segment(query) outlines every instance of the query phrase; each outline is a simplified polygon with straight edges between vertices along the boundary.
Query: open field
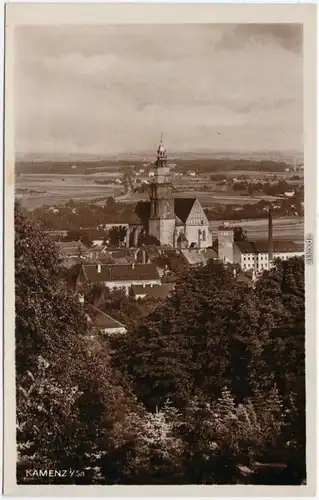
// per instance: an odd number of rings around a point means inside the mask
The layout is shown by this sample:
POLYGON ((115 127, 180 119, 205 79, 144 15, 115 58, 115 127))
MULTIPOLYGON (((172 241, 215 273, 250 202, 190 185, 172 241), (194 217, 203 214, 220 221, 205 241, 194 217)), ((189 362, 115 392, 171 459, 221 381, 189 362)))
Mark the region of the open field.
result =
MULTIPOLYGON (((253 204, 263 199, 265 200, 274 201, 280 197, 276 197, 267 195, 257 195, 253 197, 248 195, 240 195, 232 190, 224 191, 211 191, 213 192, 190 190, 186 190, 182 192, 175 192, 173 197, 180 198, 198 198, 204 208, 209 208, 217 204, 236 204, 240 205, 249 204, 253 204)), ((123 197, 121 201, 128 203, 135 203, 140 200, 148 200, 148 192, 144 193, 131 193, 128 195, 123 197)))
MULTIPOLYGON (((280 217, 273 219, 273 234, 275 238, 282 239, 287 239, 300 242, 304 242, 304 219, 301 217, 280 217)), ((233 225, 243 227, 247 232, 248 239, 253 240, 262 239, 266 239, 268 235, 268 220, 266 217, 265 219, 251 220, 233 221, 233 225)), ((211 221, 210 226, 213 232, 214 238, 217 238, 217 229, 220 223, 219 221, 211 221)), ((228 221, 231 226, 232 221, 228 221)))
MULTIPOLYGON (((135 203, 139 200, 146 200, 149 193, 138 193, 124 194, 124 184, 105 185, 97 183, 103 181, 114 182, 117 177, 122 178, 123 168, 129 165, 111 162, 107 167, 107 171, 100 172, 104 165, 86 163, 82 170, 78 167, 73 169, 70 164, 66 172, 55 173, 53 167, 47 173, 41 169, 37 172, 20 171, 16 178, 16 194, 25 208, 32 209, 45 205, 63 204, 71 199, 78 201, 112 196, 120 201, 128 203, 135 203)), ((275 201, 276 197, 261 195, 250 196, 246 194, 241 194, 230 187, 223 188, 217 182, 210 179, 210 175, 218 172, 208 171, 200 172, 194 177, 187 174, 188 170, 193 164, 188 161, 186 165, 182 164, 172 169, 172 181, 176 189, 174 196, 179 197, 197 197, 205 208, 210 208, 217 204, 227 205, 232 204, 242 205, 247 204, 253 204, 263 199, 275 201), (183 169, 183 177, 176 176, 177 171, 181 172, 183 169)), ((236 170, 227 170, 219 172, 232 178, 244 175, 248 178, 255 181, 267 181, 275 175, 286 180, 292 187, 302 184, 303 180, 292 180, 291 177, 296 174, 302 176, 303 172, 272 172, 261 170, 246 169, 236 170)), ((150 181, 146 168, 145 174, 133 178, 150 181)), ((196 170, 196 161, 192 170, 196 170)), ((33 164, 33 168, 39 167, 33 164)))
MULTIPOLYGON (((289 178, 295 175, 303 176, 303 171, 299 171, 295 172, 292 170, 288 172, 284 171, 278 172, 273 172, 257 170, 230 170, 223 172, 219 172, 217 173, 222 173, 232 178, 240 176, 245 175, 252 178, 257 177, 255 178, 260 178, 264 180, 268 177, 272 177, 275 175, 282 177, 287 181, 289 181, 289 178)), ((216 173, 216 172, 213 172, 209 175, 216 173)))
POLYGON ((16 194, 16 196, 24 207, 28 209, 33 209, 41 206, 45 204, 48 205, 61 204, 71 199, 79 201, 82 200, 88 200, 100 197, 117 196, 123 191, 123 185, 115 185, 113 186, 98 184, 94 182, 95 179, 90 176, 85 177, 82 175, 68 174, 62 175, 50 174, 46 175, 32 174, 25 174, 16 178, 15 189, 27 189, 33 191, 38 191, 39 193, 16 194))
MULTIPOLYGON (((27 189, 34 191, 44 192, 47 194, 29 194, 16 197, 21 200, 22 205, 28 209, 33 209, 44 204, 48 205, 61 204, 71 199, 77 201, 112 196, 123 202, 134 204, 139 200, 148 199, 148 192, 142 193, 130 193, 122 195, 123 185, 106 186, 93 182, 96 178, 91 175, 75 174, 24 174, 16 178, 16 188, 27 189)), ((215 204, 236 204, 241 205, 256 202, 261 199, 275 200, 277 197, 263 196, 242 196, 232 190, 222 191, 218 185, 213 191, 198 191, 188 189, 191 185, 189 180, 187 189, 174 193, 174 197, 198 197, 205 208, 208 208, 215 204)), ((274 236, 281 239, 291 239, 297 241, 303 241, 304 221, 302 217, 281 217, 274 219, 273 224, 274 236)), ((267 238, 268 219, 235 221, 233 224, 243 226, 246 230, 250 239, 256 239, 267 238)), ((219 221, 212 221, 210 225, 216 238, 219 221)), ((115 176, 111 172, 103 175, 103 179, 110 179, 115 176)))

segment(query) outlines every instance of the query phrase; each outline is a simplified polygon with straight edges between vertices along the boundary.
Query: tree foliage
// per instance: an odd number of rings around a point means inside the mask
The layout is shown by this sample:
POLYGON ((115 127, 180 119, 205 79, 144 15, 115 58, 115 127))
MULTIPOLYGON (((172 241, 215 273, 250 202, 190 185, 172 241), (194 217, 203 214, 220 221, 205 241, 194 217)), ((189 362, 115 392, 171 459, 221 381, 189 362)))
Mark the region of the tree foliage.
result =
MULTIPOLYGON (((210 262, 207 266, 189 270, 180 276, 171 299, 148 316, 147 320, 123 341, 115 357, 116 364, 130 377, 137 395, 150 410, 161 407, 168 397, 179 410, 184 411, 190 401, 198 400, 201 405, 214 404, 223 394, 223 387, 229 387, 235 405, 253 405, 260 418, 260 433, 267 436, 270 423, 263 418, 271 414, 274 437, 266 440, 265 445, 259 451, 264 460, 294 462, 288 476, 293 482, 292 475, 298 471, 298 480, 305 475, 304 463, 305 435, 304 292, 304 264, 302 259, 296 258, 277 262, 275 267, 263 275, 253 289, 233 276, 231 269, 226 269, 220 264, 210 262), (276 421, 281 424, 276 431, 276 421), (264 413, 269 406, 271 413, 264 413)), ((250 427, 251 440, 256 433, 256 429, 250 427)), ((197 425, 203 425, 200 418, 197 425)))
POLYGON ((240 226, 235 226, 234 229, 234 241, 240 241, 247 240, 247 231, 245 230, 240 226))
POLYGON ((108 241, 109 239, 109 244, 113 246, 119 246, 119 244, 121 244, 125 241, 126 233, 126 227, 124 226, 114 226, 109 230, 108 241))
MULTIPOLYGON (((127 422, 129 415, 139 411, 134 398, 126 384, 111 366, 107 345, 88 347, 87 323, 76 296, 59 281, 58 257, 54 246, 37 226, 29 222, 17 205, 15 214, 16 316, 16 375, 17 397, 17 436, 19 456, 17 475, 19 482, 26 481, 25 470, 36 467, 43 469, 80 469, 85 471, 84 481, 95 481, 95 467, 101 468, 100 457, 103 456, 104 464, 111 461, 115 477, 109 472, 108 481, 116 481, 116 468, 123 470, 113 457, 118 456, 121 461, 120 449, 131 439, 127 422)), ((74 482, 77 478, 68 478, 67 481, 74 482)))
POLYGON ((18 482, 52 482, 94 484, 299 484, 305 479, 305 322, 304 261, 297 258, 277 262, 274 268, 265 272, 253 289, 234 275, 231 269, 213 261, 197 268, 180 269, 174 290, 169 299, 152 303, 139 302, 119 291, 109 291, 96 286, 85 291, 85 299, 128 326, 129 332, 114 342, 102 337, 90 338, 86 319, 77 296, 60 277, 58 256, 55 246, 35 223, 29 221, 20 207, 16 205, 15 216, 16 366, 18 458, 17 471, 18 482), (84 472, 84 476, 63 478, 26 478, 25 469, 75 469, 84 472), (282 463, 282 469, 275 473, 272 468, 256 469, 256 463, 282 463))

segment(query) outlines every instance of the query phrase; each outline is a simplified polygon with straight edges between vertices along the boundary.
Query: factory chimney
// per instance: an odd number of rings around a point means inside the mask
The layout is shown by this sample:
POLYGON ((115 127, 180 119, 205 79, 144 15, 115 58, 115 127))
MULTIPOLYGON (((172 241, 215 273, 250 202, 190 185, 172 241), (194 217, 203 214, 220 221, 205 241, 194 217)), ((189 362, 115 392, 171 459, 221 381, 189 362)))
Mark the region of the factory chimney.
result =
POLYGON ((269 211, 268 220, 268 259, 269 267, 273 259, 273 227, 272 214, 272 210, 270 207, 269 211))

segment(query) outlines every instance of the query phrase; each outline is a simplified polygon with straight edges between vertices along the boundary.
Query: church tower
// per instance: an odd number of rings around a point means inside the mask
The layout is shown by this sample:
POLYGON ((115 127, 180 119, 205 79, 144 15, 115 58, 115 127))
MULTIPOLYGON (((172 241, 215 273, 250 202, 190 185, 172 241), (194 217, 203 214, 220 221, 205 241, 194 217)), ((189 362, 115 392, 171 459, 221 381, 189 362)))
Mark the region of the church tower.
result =
POLYGON ((152 182, 150 185, 150 209, 149 230, 149 234, 155 237, 160 241, 161 245, 171 245, 173 248, 174 242, 175 218, 174 202, 172 185, 170 177, 169 167, 167 165, 167 154, 161 138, 160 144, 157 150, 157 158, 154 169, 154 177, 152 182))

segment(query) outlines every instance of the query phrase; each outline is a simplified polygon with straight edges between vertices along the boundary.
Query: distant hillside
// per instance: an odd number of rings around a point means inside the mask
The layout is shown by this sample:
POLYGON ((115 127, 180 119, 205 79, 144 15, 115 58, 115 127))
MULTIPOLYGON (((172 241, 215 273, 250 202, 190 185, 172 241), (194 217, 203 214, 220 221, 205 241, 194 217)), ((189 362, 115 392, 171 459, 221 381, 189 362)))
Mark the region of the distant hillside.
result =
MULTIPOLYGON (((132 172, 133 168, 138 169, 144 165, 145 160, 128 159, 108 160, 104 160, 60 161, 16 161, 16 174, 30 173, 39 174, 80 174, 82 175, 115 171, 126 173, 132 172)), ((287 167, 292 165, 292 162, 269 159, 236 158, 226 157, 214 158, 191 156, 183 158, 175 158, 174 162, 176 166, 174 171, 185 172, 190 169, 194 170, 198 173, 206 173, 234 171, 249 171, 272 172, 277 173, 284 172, 287 167)))
MULTIPOLYGON (((59 163, 80 162, 104 162, 125 161, 129 162, 136 161, 150 161, 154 160, 155 151, 151 150, 137 153, 120 153, 116 155, 90 154, 59 154, 49 155, 44 153, 42 154, 18 153, 16 156, 17 163, 48 163, 55 162, 59 163)), ((230 159, 261 160, 284 161, 290 163, 296 162, 299 163, 303 162, 303 153, 292 151, 283 152, 269 151, 250 151, 245 152, 237 151, 220 151, 202 150, 194 150, 190 152, 184 151, 180 152, 168 151, 170 159, 199 159, 203 158, 208 159, 230 159)))

